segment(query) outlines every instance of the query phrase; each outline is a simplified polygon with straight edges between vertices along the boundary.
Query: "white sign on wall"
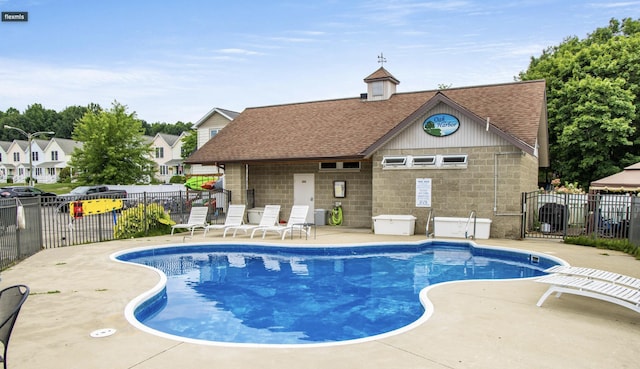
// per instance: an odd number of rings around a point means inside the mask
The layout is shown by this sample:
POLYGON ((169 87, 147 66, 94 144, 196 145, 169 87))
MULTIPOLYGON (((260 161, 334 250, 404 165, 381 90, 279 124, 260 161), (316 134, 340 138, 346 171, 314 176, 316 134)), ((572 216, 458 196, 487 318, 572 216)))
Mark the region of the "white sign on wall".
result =
POLYGON ((432 179, 430 178, 416 178, 416 207, 431 207, 431 201, 432 179))

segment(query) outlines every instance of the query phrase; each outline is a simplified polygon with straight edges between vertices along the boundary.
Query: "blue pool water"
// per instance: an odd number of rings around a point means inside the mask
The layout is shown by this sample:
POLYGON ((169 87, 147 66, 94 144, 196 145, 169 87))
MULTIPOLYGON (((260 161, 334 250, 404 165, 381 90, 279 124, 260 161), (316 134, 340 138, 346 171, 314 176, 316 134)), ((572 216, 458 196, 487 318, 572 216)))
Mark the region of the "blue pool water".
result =
POLYGON ((457 280, 526 278, 544 275, 543 270, 559 262, 546 256, 495 248, 481 248, 466 242, 427 241, 416 244, 366 245, 347 247, 292 247, 232 244, 176 246, 133 251, 118 255, 116 259, 157 268, 167 276, 166 287, 135 306, 135 318, 145 326, 160 332, 189 339, 231 343, 286 344, 307 344, 354 340, 386 333, 408 326, 426 313, 419 297, 419 292, 429 285, 457 280))

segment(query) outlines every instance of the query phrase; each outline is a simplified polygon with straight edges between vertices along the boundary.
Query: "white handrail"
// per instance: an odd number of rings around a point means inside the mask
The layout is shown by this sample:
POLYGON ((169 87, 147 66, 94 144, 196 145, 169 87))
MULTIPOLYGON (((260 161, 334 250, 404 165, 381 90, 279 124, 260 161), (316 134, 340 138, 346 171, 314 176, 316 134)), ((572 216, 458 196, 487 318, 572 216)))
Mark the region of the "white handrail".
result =
MULTIPOLYGON (((426 226, 426 234, 427 238, 430 238, 434 236, 434 233, 429 234, 429 225, 431 222, 432 221, 433 209, 430 209, 427 219, 426 226)), ((435 229, 435 224, 434 227, 435 229)))
POLYGON ((465 239, 468 238, 475 239, 476 229, 476 221, 477 219, 475 210, 472 210, 467 221, 465 229, 465 239), (468 235, 468 229, 472 218, 473 218, 473 235, 471 236, 468 235))

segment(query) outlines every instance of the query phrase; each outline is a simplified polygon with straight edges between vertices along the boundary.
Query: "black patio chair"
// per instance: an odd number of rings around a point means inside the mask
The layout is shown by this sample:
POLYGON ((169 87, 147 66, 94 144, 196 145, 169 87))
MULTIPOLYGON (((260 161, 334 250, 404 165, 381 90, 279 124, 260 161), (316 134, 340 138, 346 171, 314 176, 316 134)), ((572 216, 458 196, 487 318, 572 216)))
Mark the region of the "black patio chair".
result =
POLYGON ((25 285, 15 285, 6 288, 0 291, 0 341, 3 345, 3 354, 0 358, 0 362, 2 362, 5 369, 7 368, 7 352, 9 341, 13 327, 22 306, 29 294, 29 288, 25 285))

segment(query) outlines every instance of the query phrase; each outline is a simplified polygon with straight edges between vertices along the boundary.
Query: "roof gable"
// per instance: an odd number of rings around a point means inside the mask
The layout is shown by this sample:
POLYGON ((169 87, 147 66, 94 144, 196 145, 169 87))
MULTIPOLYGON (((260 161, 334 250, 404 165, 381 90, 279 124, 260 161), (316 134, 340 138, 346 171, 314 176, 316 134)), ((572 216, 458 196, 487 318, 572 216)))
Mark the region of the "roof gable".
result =
POLYGON ((83 143, 79 141, 75 141, 70 139, 58 138, 52 138, 49 142, 45 150, 46 151, 52 150, 55 146, 59 147, 65 155, 69 155, 73 153, 74 148, 78 147, 79 148, 83 148, 83 143))
POLYGON ((180 137, 181 136, 162 133, 157 133, 153 140, 154 142, 159 139, 163 140, 168 146, 173 147, 180 137))
POLYGON ((232 120, 236 118, 240 113, 226 109, 222 109, 216 107, 211 110, 195 123, 194 128, 197 128, 205 122, 212 116, 215 114, 219 114, 226 118, 226 119, 231 121, 232 120))

